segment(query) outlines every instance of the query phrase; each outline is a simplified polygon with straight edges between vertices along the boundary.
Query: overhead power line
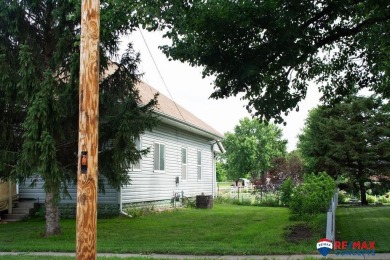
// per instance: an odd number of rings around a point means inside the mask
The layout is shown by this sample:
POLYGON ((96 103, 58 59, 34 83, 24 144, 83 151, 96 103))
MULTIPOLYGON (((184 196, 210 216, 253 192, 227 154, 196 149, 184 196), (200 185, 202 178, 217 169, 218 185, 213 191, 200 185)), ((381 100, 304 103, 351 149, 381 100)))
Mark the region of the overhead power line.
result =
POLYGON ((146 40, 143 34, 141 29, 139 27, 139 31, 145 44, 150 56, 157 71, 162 82, 168 93, 170 98, 173 102, 180 115, 185 122, 187 122, 186 121, 172 95, 162 75, 161 71, 160 71, 156 62, 154 58, 146 40))

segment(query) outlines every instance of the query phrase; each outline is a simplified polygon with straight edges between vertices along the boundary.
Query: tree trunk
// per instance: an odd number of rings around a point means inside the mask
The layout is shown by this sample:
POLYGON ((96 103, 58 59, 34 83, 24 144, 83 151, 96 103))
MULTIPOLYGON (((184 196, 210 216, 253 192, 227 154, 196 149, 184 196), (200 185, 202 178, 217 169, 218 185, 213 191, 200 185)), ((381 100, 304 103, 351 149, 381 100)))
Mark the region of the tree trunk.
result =
POLYGON ((364 183, 364 181, 363 180, 359 180, 359 187, 361 195, 361 205, 368 205, 368 202, 366 196, 366 189, 364 183))
POLYGON ((60 220, 60 213, 58 208, 58 204, 54 201, 55 196, 53 192, 46 192, 45 204, 46 210, 45 219, 46 217, 46 228, 45 235, 46 237, 54 235, 57 235, 61 233, 60 220))

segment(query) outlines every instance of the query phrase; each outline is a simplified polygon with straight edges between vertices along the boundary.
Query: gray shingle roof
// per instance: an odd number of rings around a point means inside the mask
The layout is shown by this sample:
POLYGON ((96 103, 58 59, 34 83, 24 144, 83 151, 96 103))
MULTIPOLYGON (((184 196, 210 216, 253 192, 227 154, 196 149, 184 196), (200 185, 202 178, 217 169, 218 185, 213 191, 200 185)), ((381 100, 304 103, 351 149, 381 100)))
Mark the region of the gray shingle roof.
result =
POLYGON ((185 125, 187 125, 190 127, 194 127, 208 134, 214 135, 216 137, 223 138, 223 135, 206 123, 184 108, 166 96, 159 92, 155 89, 146 83, 141 80, 136 86, 139 90, 142 103, 146 104, 149 100, 153 98, 156 93, 159 93, 158 100, 158 104, 156 109, 156 113, 160 114, 166 117, 179 121, 185 125))

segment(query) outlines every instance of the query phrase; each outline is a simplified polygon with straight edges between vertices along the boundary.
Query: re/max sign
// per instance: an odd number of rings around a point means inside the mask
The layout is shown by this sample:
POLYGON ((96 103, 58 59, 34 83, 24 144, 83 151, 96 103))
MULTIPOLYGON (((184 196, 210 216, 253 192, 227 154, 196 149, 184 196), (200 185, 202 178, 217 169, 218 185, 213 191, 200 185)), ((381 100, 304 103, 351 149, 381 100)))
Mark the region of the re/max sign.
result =
POLYGON ((375 241, 335 241, 334 244, 334 250, 375 250, 375 241))

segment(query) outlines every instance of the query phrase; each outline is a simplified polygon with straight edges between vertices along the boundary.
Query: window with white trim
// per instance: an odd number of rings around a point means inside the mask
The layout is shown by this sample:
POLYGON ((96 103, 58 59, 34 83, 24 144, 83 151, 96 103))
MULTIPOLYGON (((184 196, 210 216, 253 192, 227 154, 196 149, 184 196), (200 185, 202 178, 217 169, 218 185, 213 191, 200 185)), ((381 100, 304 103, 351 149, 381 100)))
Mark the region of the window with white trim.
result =
POLYGON ((160 143, 155 143, 154 146, 154 170, 157 171, 165 171, 165 145, 160 143))
POLYGON ((199 149, 197 152, 197 179, 200 180, 202 179, 202 153, 199 149))
MULTIPOLYGON (((140 159, 132 165, 132 170, 135 171, 141 171, 141 159, 140 159)), ((136 138, 135 141, 135 145, 137 150, 140 151, 141 149, 141 143, 140 138, 136 138)))
POLYGON ((184 180, 182 181, 187 180, 187 149, 185 148, 181 148, 181 179, 184 180))

